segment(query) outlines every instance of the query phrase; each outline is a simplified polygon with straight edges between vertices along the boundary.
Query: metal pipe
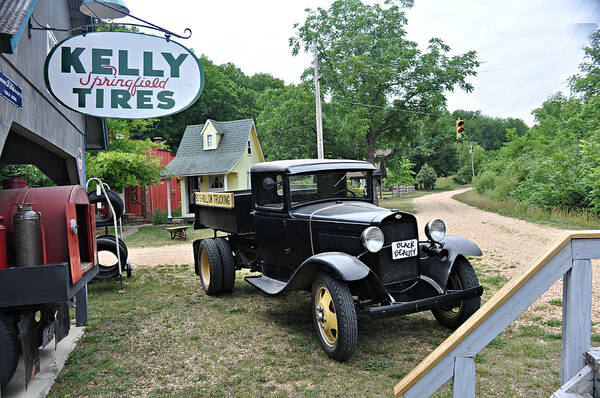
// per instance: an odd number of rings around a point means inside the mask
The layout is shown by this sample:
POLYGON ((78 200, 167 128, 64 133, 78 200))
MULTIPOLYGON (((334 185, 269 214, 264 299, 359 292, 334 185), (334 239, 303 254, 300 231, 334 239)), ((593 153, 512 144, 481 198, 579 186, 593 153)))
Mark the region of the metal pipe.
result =
POLYGON ((108 185, 103 183, 100 179, 95 177, 91 177, 86 183, 86 191, 87 191, 89 184, 92 180, 96 181, 98 185, 102 191, 105 197, 110 210, 113 216, 114 231, 115 235, 115 240, 116 250, 118 261, 118 267, 120 279, 121 289, 123 288, 122 270, 121 263, 120 251, 119 242, 117 220, 116 213, 112 204, 105 189, 104 185, 108 185))

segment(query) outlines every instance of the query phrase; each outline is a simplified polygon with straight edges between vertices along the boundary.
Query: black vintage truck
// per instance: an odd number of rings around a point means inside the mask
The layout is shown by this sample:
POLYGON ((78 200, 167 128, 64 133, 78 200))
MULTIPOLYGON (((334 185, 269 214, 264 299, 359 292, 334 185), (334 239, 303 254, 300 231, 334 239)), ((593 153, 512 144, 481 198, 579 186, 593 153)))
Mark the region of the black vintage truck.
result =
POLYGON ((417 220, 413 215, 376 206, 376 168, 368 162, 347 160, 290 160, 255 164, 251 170, 251 190, 195 193, 195 229, 210 227, 228 234, 222 237, 194 241, 195 268, 206 294, 213 295, 232 292, 236 270, 245 268, 263 275, 244 277, 247 282, 268 294, 273 295, 300 289, 312 292, 312 316, 317 337, 326 354, 339 361, 346 361, 353 355, 357 342, 357 314, 362 313, 378 318, 431 310, 440 324, 450 328, 458 327, 479 308, 482 289, 471 265, 465 256, 481 256, 481 252, 476 244, 463 237, 446 235, 444 223, 438 219, 431 220, 424 228, 428 241, 418 241, 417 220))

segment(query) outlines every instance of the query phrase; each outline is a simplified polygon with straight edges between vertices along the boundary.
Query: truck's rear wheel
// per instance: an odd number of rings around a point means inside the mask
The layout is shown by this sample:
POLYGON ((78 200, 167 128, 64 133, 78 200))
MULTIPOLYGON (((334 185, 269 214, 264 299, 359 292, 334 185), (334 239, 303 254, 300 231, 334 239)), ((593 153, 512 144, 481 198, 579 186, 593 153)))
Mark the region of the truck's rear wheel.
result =
MULTIPOLYGON (((458 327, 479 309, 481 300, 479 296, 471 299, 462 301, 455 304, 442 307, 432 310, 433 315, 441 325, 450 329, 454 329, 458 327)), ((454 265, 448 280, 446 290, 462 290, 472 288, 479 286, 478 278, 472 266, 468 260, 463 257, 458 257, 454 265)))
POLYGON ((357 343, 357 337, 358 333, 356 312, 350 291, 346 283, 338 280, 325 273, 320 273, 314 278, 312 289, 313 322, 318 339, 323 349, 327 355, 341 362, 347 361, 354 353, 357 343))
POLYGON ((11 324, 5 318, 1 317, 0 318, 0 385, 3 390, 11 379, 16 369, 19 358, 19 352, 17 336, 11 324))
POLYGON ((221 256, 222 266, 222 272, 223 278, 221 292, 226 293, 230 293, 234 290, 235 279, 236 275, 235 264, 232 251, 230 246, 228 242, 225 238, 220 237, 215 239, 214 240, 219 250, 221 256))
POLYGON ((200 277, 203 289, 207 295, 218 295, 222 290, 223 274, 222 276, 223 268, 221 259, 221 255, 216 242, 212 239, 203 239, 200 244, 199 258, 198 260, 200 277))

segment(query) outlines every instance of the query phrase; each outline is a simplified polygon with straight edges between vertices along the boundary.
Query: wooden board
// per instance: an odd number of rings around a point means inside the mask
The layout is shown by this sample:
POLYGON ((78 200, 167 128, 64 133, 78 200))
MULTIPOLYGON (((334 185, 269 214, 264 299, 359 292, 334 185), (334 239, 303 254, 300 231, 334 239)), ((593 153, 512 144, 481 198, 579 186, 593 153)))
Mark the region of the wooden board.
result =
POLYGON ((553 241, 518 275, 513 278, 491 298, 472 316, 418 365, 394 387, 394 394, 399 397, 407 391, 455 348, 484 321, 488 318, 512 296, 561 250, 574 239, 600 239, 600 231, 578 231, 574 232, 564 232, 553 241))

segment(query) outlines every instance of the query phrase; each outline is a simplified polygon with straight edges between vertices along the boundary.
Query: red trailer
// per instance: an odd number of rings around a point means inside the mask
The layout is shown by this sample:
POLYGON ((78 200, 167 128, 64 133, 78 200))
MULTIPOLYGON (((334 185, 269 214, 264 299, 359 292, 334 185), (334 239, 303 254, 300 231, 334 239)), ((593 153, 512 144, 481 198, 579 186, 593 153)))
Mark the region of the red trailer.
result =
POLYGON ((69 307, 75 305, 77 326, 87 323, 87 283, 97 275, 98 271, 95 229, 95 205, 90 204, 85 190, 78 185, 41 188, 0 189, 0 217, 4 218, 6 240, 0 244, 6 247, 7 268, 0 268, 0 382, 4 387, 13 376, 21 353, 24 358, 26 383, 38 372, 40 367, 39 347, 44 347, 54 338, 57 343, 69 333, 70 323, 69 307))

